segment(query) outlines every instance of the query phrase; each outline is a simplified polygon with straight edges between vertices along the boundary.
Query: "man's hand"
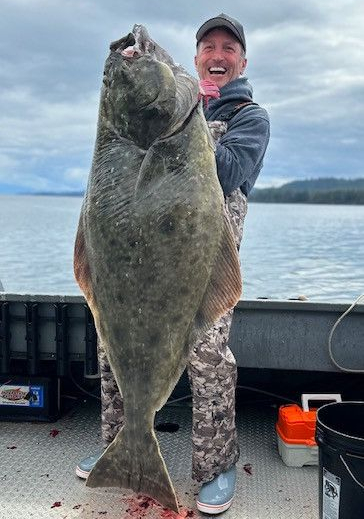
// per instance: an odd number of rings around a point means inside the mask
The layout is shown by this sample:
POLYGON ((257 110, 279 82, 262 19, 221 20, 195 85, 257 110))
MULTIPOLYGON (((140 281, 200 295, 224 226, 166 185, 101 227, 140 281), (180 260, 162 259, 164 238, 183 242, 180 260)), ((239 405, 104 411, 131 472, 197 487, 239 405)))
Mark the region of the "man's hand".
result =
POLYGON ((217 85, 211 81, 209 80, 200 80, 199 83, 199 99, 203 99, 205 106, 207 106, 210 99, 216 99, 220 97, 220 91, 217 85))

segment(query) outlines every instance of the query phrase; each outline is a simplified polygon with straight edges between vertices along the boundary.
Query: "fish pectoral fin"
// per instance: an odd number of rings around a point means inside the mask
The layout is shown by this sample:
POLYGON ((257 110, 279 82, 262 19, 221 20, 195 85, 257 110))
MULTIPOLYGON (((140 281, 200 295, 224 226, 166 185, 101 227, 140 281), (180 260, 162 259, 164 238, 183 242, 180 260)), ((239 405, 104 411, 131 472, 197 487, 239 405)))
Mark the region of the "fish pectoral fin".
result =
POLYGON ((239 300, 242 292, 242 281, 240 267, 239 256, 232 229, 226 213, 224 213, 224 226, 219 249, 212 268, 211 277, 203 298, 197 315, 195 324, 197 329, 206 330, 229 310, 234 307, 239 300))
POLYGON ((176 495, 165 464, 160 452, 158 442, 153 430, 136 435, 135 430, 131 436, 128 432, 127 427, 124 427, 105 451, 92 470, 88 477, 86 485, 90 487, 118 487, 131 489, 138 493, 145 494, 159 502, 162 506, 166 507, 178 513, 178 505, 176 495))

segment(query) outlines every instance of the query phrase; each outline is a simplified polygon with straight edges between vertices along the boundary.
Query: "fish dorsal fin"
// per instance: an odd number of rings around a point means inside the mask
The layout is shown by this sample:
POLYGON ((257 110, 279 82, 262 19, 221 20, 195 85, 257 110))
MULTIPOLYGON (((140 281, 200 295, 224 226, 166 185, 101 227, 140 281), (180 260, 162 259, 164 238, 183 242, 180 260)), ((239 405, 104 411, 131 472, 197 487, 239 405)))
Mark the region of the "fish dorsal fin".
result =
POLYGON ((239 300, 242 292, 242 283, 238 252, 229 220, 224 210, 224 223, 220 245, 211 273, 211 277, 205 293, 203 297, 199 311, 196 317, 196 326, 200 331, 209 329, 214 322, 227 313, 229 309, 233 308, 239 300))

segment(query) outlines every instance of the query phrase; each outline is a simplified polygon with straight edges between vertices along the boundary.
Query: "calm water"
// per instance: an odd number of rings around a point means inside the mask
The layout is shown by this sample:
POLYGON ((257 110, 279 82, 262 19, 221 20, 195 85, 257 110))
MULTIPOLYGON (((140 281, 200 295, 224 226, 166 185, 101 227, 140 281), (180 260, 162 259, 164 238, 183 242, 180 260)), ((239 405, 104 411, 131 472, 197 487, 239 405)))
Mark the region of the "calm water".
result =
MULTIPOLYGON (((285 299, 304 295, 314 301, 352 301, 364 292, 364 206, 297 205, 275 204, 250 204, 244 232, 244 238, 241 254, 244 277, 244 299, 267 297, 274 299, 285 299)), ((75 235, 82 199, 66 197, 0 196, 0 278, 7 292, 21 293, 80 294, 79 290, 73 278, 72 260, 75 235)))

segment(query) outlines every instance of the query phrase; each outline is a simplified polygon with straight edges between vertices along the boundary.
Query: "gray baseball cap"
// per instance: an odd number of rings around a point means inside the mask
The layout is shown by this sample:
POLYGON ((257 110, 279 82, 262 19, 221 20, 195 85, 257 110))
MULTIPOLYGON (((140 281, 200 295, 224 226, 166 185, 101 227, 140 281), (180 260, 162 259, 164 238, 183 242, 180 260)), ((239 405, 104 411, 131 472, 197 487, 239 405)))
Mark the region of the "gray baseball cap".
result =
POLYGON ((241 44, 246 53, 246 44, 244 32, 243 27, 237 20, 223 13, 222 13, 217 16, 206 21, 197 31, 196 36, 197 44, 205 34, 213 29, 222 27, 228 29, 238 40, 241 44))

